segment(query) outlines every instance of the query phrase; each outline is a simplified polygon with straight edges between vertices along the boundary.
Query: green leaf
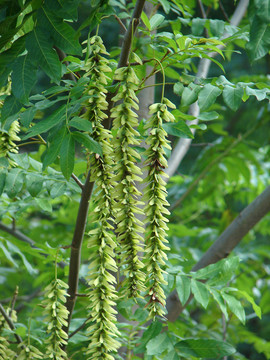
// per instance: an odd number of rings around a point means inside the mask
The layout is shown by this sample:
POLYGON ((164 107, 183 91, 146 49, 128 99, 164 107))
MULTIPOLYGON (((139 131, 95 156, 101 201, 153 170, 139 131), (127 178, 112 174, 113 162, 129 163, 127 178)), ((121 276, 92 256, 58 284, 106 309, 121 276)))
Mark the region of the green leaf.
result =
POLYGON ((20 113, 20 120, 24 127, 29 127, 30 123, 32 122, 34 117, 37 110, 35 107, 31 107, 20 113))
POLYGON ((36 197, 40 192, 42 190, 43 184, 44 181, 42 176, 40 175, 32 174, 26 176, 26 187, 32 197, 36 197))
POLYGON ((189 298, 191 289, 191 280, 189 277, 180 275, 177 275, 176 278, 176 290, 177 292, 182 305, 184 306, 189 298))
POLYGON ((258 101, 260 101, 264 100, 267 96, 268 93, 269 95, 270 90, 266 88, 264 89, 254 89, 247 86, 246 89, 246 94, 249 96, 254 96, 256 97, 258 101))
POLYGON ((29 162, 29 157, 27 153, 19 153, 17 154, 13 153, 9 155, 12 160, 20 167, 26 170, 28 169, 30 165, 29 162))
POLYGON ((26 47, 28 51, 30 56, 35 64, 40 66, 45 72, 54 82, 58 83, 61 78, 61 64, 56 52, 53 48, 53 43, 50 37, 44 32, 40 28, 36 28, 32 31, 31 31, 27 37, 26 43, 26 47))
POLYGON ((161 354, 163 351, 168 350, 172 350, 172 345, 170 339, 166 333, 162 333, 157 336, 149 341, 146 347, 147 351, 147 355, 154 355, 161 354))
POLYGON ((15 333, 20 336, 25 337, 27 328, 24 326, 19 326, 21 327, 17 327, 15 330, 15 333))
MULTIPOLYGON (((78 14, 78 9, 79 1, 81 0, 57 0, 59 1, 51 0, 46 0, 45 4, 44 2, 44 7, 49 10, 51 11, 58 16, 65 19, 73 20, 77 20, 78 14)), ((92 3, 91 6, 93 5, 92 3)))
POLYGON ((253 309, 258 317, 261 319, 261 308, 257 305, 252 297, 245 291, 238 290, 237 293, 238 293, 244 296, 248 302, 252 305, 253 309))
POLYGON ((270 28, 268 24, 261 21, 261 19, 257 16, 255 16, 252 22, 250 32, 250 40, 246 47, 248 51, 249 56, 252 62, 253 61, 258 60, 268 53, 269 49, 270 41, 270 28))
POLYGON ((270 0, 255 0, 254 2, 257 9, 256 10, 256 15, 260 18, 262 22, 270 24, 270 0))
POLYGON ((238 300, 234 297, 230 295, 223 293, 221 293, 221 294, 223 298, 226 302, 229 308, 244 325, 245 323, 245 318, 246 320, 244 308, 239 300, 238 300))
POLYGON ((17 268, 18 268, 18 265, 13 258, 12 255, 4 245, 2 242, 2 239, 0 239, 0 250, 1 248, 7 260, 9 260, 12 265, 17 268))
POLYGON ((72 135, 75 140, 83 145, 88 149, 94 153, 96 153, 102 156, 102 149, 100 145, 100 144, 93 139, 87 134, 78 132, 73 132, 72 135))
POLYGON ((191 128, 203 130, 206 130, 207 129, 207 125, 205 124, 191 124, 190 127, 191 128))
POLYGON ((74 29, 64 21, 55 15, 58 13, 54 13, 43 6, 38 13, 38 24, 44 28, 44 29, 49 30, 54 40, 54 45, 58 46, 63 51, 70 54, 81 55, 81 47, 76 37, 76 33, 74 29))
POLYGON ((214 299, 218 304, 221 310, 224 315, 226 320, 228 320, 228 314, 225 302, 224 301, 224 300, 220 294, 216 289, 210 288, 210 292, 212 295, 214 299))
POLYGON ((30 131, 21 139, 24 140, 30 138, 48 131, 49 130, 62 121, 63 121, 64 117, 65 117, 66 105, 63 105, 55 111, 49 116, 45 119, 42 120, 31 128, 30 131))
POLYGON ((70 121, 69 121, 68 125, 82 131, 91 132, 92 130, 92 123, 89 121, 85 119, 83 119, 79 117, 75 117, 70 121))
POLYGON ((144 11, 142 11, 141 18, 141 19, 148 30, 151 30, 151 25, 147 16, 144 11))
POLYGON ((174 93, 179 96, 181 96, 183 92, 184 88, 184 85, 180 82, 178 82, 174 84, 173 89, 174 93))
POLYGON ((22 106, 20 102, 12 95, 8 95, 10 96, 7 96, 4 102, 4 104, 1 110, 1 127, 5 130, 9 130, 11 124, 17 117, 17 115, 14 115, 20 110, 22 106))
POLYGON ((192 273, 192 277, 196 279, 198 279, 205 280, 214 278, 214 279, 222 272, 224 265, 222 261, 220 261, 214 264, 211 264, 199 270, 194 273, 192 273))
POLYGON ((53 139, 49 144, 48 148, 46 150, 45 155, 43 159, 43 170, 49 165, 54 162, 58 155, 59 155, 61 146, 64 138, 66 134, 66 128, 61 128, 56 134, 56 135, 53 139))
POLYGON ((216 111, 213 111, 209 112, 205 112, 201 113, 198 115, 198 119, 202 121, 210 121, 218 119, 219 115, 216 111))
POLYGON ((52 212, 52 207, 51 203, 49 199, 41 198, 35 198, 35 201, 41 209, 48 212, 52 212))
POLYGON ((222 91, 217 87, 210 84, 206 84, 200 92, 198 98, 198 103, 201 111, 203 111, 207 109, 212 105, 215 103, 216 99, 221 93, 222 91))
POLYGON ((224 88, 223 93, 223 97, 224 101, 229 108, 234 111, 236 111, 239 107, 242 101, 242 97, 244 93, 244 92, 243 88, 239 87, 233 88, 235 87, 227 86, 227 84, 224 88))
MULTIPOLYGON (((219 273, 212 274, 211 279, 209 275, 210 280, 208 282, 209 285, 212 286, 224 285, 230 281, 234 273, 235 273, 239 266, 239 258, 236 256, 232 257, 229 257, 225 259, 220 260, 217 264, 212 264, 206 267, 205 270, 211 272, 216 266, 216 269, 220 269, 219 273)), ((200 274, 203 274, 204 269, 200 269, 202 270, 199 270, 200 274)), ((198 273, 197 271, 196 276, 198 273)))
POLYGON ((194 279, 191 279, 191 290, 194 295, 195 300, 201 304, 204 308, 206 308, 209 302, 209 292, 205 284, 201 282, 194 279))
POLYGON ((225 22, 221 20, 214 19, 210 19, 210 30, 213 36, 213 37, 217 37, 219 38, 223 35, 225 28, 225 22))
POLYGON ((194 138, 194 137, 190 129, 183 120, 181 120, 176 123, 167 123, 163 124, 163 127, 166 132, 171 135, 183 138, 194 138))
POLYGON ((170 12, 171 6, 169 1, 165 0, 159 0, 159 1, 161 4, 165 13, 168 14, 170 12))
POLYGON ((191 356, 198 358, 212 358, 217 359, 226 356, 232 355, 236 350, 229 344, 223 341, 207 339, 187 339, 176 343, 175 347, 180 353, 182 355, 190 357, 191 356))
POLYGON ((181 359, 175 350, 172 350, 162 357, 163 360, 181 360, 181 359))
POLYGON ((22 188, 24 181, 24 174, 22 170, 18 168, 13 168, 8 172, 6 180, 6 187, 5 189, 7 193, 10 198, 14 198, 20 191, 22 188))
POLYGON ((22 36, 12 43, 8 50, 1 52, 0 64, 1 66, 12 65, 13 61, 16 60, 19 55, 24 51, 25 47, 25 36, 22 36))
POLYGON ((50 194, 51 198, 56 198, 64 194, 67 188, 66 184, 61 182, 56 182, 52 187, 50 190, 50 194))
MULTIPOLYGON (((161 332, 162 328, 162 323, 158 321, 153 321, 143 334, 142 336, 140 345, 135 347, 134 349, 134 353, 141 353, 145 352, 146 346, 146 345, 149 341, 157 336, 161 332)), ((121 314, 125 311, 128 311, 129 307, 126 307, 126 310, 123 308, 119 310, 121 314)), ((127 314, 126 318, 130 318, 130 314, 127 314)), ((124 301, 120 303, 124 303, 128 301, 124 301)))
POLYGON ((70 177, 73 171, 74 166, 75 150, 75 142, 73 137, 72 134, 68 133, 65 137, 62 143, 60 151, 60 162, 61 170, 66 179, 69 180, 70 177))
POLYGON ((7 170, 5 169, 0 168, 0 194, 1 196, 5 187, 6 180, 7 174, 7 170))
POLYGON ((164 21, 165 17, 163 15, 159 14, 155 14, 155 15, 151 17, 150 22, 150 30, 152 31, 159 27, 160 24, 164 21))
POLYGON ((181 103, 182 106, 186 106, 190 105, 196 101, 198 97, 198 95, 201 90, 200 86, 199 86, 192 83, 187 87, 185 87, 182 94, 181 103))
POLYGON ((192 32, 193 35, 198 36, 202 35, 204 28, 206 20, 206 19, 197 18, 193 18, 192 20, 192 24, 191 28, 192 32))
POLYGON ((36 69, 30 60, 30 56, 31 55, 27 54, 18 58, 13 67, 12 77, 12 91, 15 96, 19 100, 24 103, 28 102, 28 98, 33 87, 36 81, 36 69))

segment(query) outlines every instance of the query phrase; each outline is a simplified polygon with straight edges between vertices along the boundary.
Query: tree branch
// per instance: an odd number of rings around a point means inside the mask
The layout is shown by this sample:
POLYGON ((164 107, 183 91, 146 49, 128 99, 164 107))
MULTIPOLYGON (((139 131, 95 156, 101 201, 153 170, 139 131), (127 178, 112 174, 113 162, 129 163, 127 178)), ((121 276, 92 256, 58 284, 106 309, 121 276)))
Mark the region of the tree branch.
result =
POLYGON ((131 48, 132 42, 132 37, 135 33, 137 26, 139 25, 140 19, 143 9, 145 2, 145 0, 137 0, 133 13, 132 17, 130 21, 129 25, 124 37, 121 51, 120 58, 118 64, 118 68, 126 66, 127 64, 131 48))
POLYGON ((1 230, 15 237, 20 240, 29 244, 33 247, 34 247, 35 242, 31 239, 22 233, 18 230, 17 229, 13 229, 4 224, 0 222, 0 230, 1 230))
MULTIPOLYGON (((225 230, 203 256, 197 264, 193 267, 191 271, 196 271, 209 265, 215 263, 228 256, 231 252, 239 243, 246 234, 270 211, 270 187, 269 185, 263 193, 262 193, 241 212, 225 230)), ((167 300, 167 307, 168 313, 167 317, 169 321, 175 321, 182 311, 192 298, 190 298, 183 308, 175 290, 169 296, 167 300)))
POLYGON ((2 315, 7 323, 9 327, 13 332, 13 334, 15 337, 18 344, 22 343, 22 338, 14 332, 15 328, 15 327, 12 321, 6 312, 1 303, 0 304, 0 311, 2 315))
MULTIPOLYGON (((181 138, 173 150, 170 158, 168 162, 168 167, 165 172, 171 177, 175 173, 190 147, 192 139, 185 139, 181 138)), ((240 23, 247 9, 250 0, 240 0, 240 1, 231 19, 230 24, 236 26, 240 23)), ((208 74, 211 63, 211 59, 202 58, 199 63, 197 75, 196 74, 197 79, 202 78, 206 78, 208 74)), ((200 110, 197 101, 195 103, 191 105, 189 110, 189 114, 197 118, 193 120, 186 123, 188 126, 193 125, 198 125, 198 115, 200 114, 200 110)), ((212 53, 208 56, 214 57, 218 53, 212 53)), ((195 134, 195 129, 191 129, 192 133, 195 134)), ((224 34, 224 39, 230 35, 224 34)))
POLYGON ((72 173, 71 177, 73 178, 73 179, 82 190, 84 186, 82 182, 78 179, 76 175, 72 173))
MULTIPOLYGON (((136 29, 139 24, 142 11, 146 0, 137 0, 133 13, 132 17, 129 24, 128 28, 124 36, 124 37, 122 45, 121 52, 118 64, 118 69, 127 65, 130 53, 132 42, 132 35, 134 36, 136 29)), ((111 92, 110 91, 107 95, 108 108, 106 112, 108 118, 103 121, 103 124, 105 128, 109 129, 111 126, 111 120, 110 115, 113 104, 112 98, 113 98, 115 94, 111 92)), ((116 84, 116 81, 113 81, 113 85, 116 84)))
POLYGON ((66 307, 69 312, 68 321, 68 326, 62 329, 68 334, 71 319, 77 296, 76 297, 78 287, 79 273, 81 257, 81 248, 85 230, 87 219, 90 199, 94 185, 94 182, 90 182, 90 172, 89 170, 81 196, 80 204, 77 216, 76 222, 71 248, 70 264, 69 266, 68 293, 69 297, 67 298, 66 307))

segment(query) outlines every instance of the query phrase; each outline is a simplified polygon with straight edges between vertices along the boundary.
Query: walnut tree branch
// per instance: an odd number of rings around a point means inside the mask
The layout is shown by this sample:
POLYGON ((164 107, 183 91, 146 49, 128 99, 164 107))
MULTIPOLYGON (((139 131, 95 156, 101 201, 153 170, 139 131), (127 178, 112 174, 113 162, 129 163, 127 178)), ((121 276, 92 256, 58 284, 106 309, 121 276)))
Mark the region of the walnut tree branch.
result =
POLYGON ((135 33, 137 26, 139 25, 140 19, 143 9, 145 2, 145 0, 137 0, 133 13, 132 17, 129 23, 129 25, 124 37, 121 51, 120 58, 118 64, 118 68, 122 67, 127 65, 132 43, 132 37, 135 33))
POLYGON ((67 333, 69 328, 70 323, 77 296, 76 295, 78 292, 78 287, 79 273, 81 258, 81 248, 83 240, 88 213, 89 203, 94 185, 94 182, 90 182, 90 171, 89 171, 86 179, 84 187, 82 191, 80 203, 76 221, 76 223, 71 246, 71 250, 69 270, 69 276, 68 283, 69 287, 68 292, 69 297, 67 298, 66 307, 69 312, 68 325, 62 329, 67 333))
POLYGON ((34 247, 35 242, 31 239, 19 231, 19 230, 11 228, 8 226, 0 222, 0 230, 1 230, 15 237, 20 240, 29 244, 33 247, 34 247))
MULTIPOLYGON (((191 271, 196 271, 209 265, 215 263, 228 256, 231 252, 239 243, 246 234, 266 215, 270 212, 270 185, 266 189, 266 190, 253 200, 233 221, 218 238, 215 242, 192 269, 191 271)), ((183 307, 175 290, 169 296, 167 300, 167 308, 168 312, 167 317, 169 321, 175 321, 188 303, 193 298, 191 297, 183 307)))
MULTIPOLYGON (((1 303, 0 304, 0 311, 2 315, 7 323, 10 329, 13 331, 15 330, 15 327, 11 319, 6 312, 1 303)), ((14 335, 18 344, 22 343, 22 338, 14 332, 13 333, 14 335)))

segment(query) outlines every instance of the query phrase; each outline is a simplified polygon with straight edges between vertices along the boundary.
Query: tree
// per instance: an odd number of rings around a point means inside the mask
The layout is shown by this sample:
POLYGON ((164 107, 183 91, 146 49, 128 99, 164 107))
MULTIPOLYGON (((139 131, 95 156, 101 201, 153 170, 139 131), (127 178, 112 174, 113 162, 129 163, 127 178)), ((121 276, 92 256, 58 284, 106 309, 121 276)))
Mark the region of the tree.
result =
POLYGON ((269 5, 267 0, 260 2, 243 0, 236 4, 230 1, 153 1, 57 1, 1 1, 1 123, 0 164, 1 220, 2 282, 0 357, 4 359, 52 358, 125 359, 168 359, 223 358, 246 359, 246 349, 241 343, 247 342, 266 359, 270 358, 269 346, 263 332, 258 335, 243 325, 251 306, 252 312, 247 319, 269 312, 266 280, 268 255, 266 216, 270 209, 270 193, 267 180, 268 122, 269 79, 265 76, 269 49, 269 5), (244 243, 237 254, 229 255, 244 237, 244 243), (255 230, 258 241, 254 246, 245 235, 254 236, 255 230), (253 290, 260 277, 259 293, 253 290), (252 65, 247 65, 246 50, 252 65), (236 330, 241 339, 234 339, 236 330), (259 227, 253 228, 265 216, 259 227))

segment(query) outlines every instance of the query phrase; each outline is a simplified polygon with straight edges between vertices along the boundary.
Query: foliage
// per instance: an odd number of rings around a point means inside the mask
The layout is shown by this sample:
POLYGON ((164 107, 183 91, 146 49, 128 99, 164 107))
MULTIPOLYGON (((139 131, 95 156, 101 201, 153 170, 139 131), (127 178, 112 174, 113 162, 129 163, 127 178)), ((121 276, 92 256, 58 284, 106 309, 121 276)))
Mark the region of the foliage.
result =
POLYGON ((195 1, 177 0, 158 0, 144 6, 144 1, 104 0, 87 1, 13 0, 0 2, 0 112, 0 219, 1 284, 0 333, 0 359, 126 359, 167 360, 207 358, 250 359, 256 358, 270 359, 268 328, 269 304, 268 280, 269 274, 269 215, 248 234, 230 256, 196 271, 191 271, 192 267, 241 210, 262 192, 268 184, 269 152, 268 119, 270 86, 267 74, 269 46, 269 0, 252 0, 239 27, 227 21, 238 8, 233 1, 202 0, 198 6, 195 1), (171 178, 167 175, 177 144, 188 139, 194 141, 177 172, 171 178), (185 308, 178 317, 166 306, 174 290, 185 308), (208 76, 202 76, 199 69, 210 60, 213 65, 208 76), (11 296, 18 284, 20 291, 11 296), (192 112, 196 105, 199 113, 192 112))

